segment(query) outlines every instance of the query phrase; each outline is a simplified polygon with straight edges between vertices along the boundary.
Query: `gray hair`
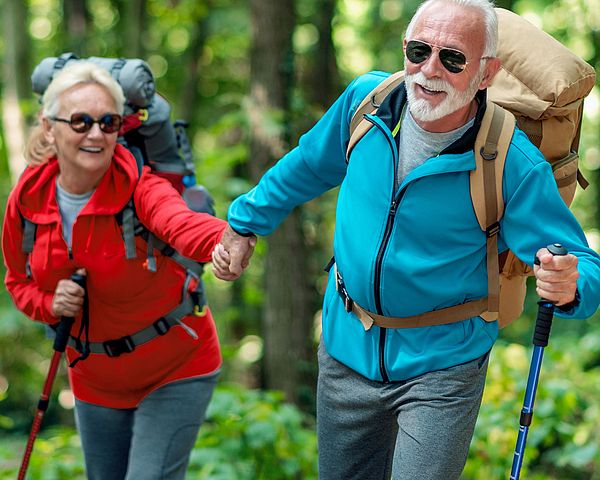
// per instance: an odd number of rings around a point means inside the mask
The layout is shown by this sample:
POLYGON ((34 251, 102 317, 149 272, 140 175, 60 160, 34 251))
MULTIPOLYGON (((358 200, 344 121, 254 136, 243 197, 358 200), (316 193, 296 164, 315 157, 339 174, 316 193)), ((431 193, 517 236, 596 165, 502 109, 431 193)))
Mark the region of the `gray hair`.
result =
POLYGON ((69 64, 58 73, 49 84, 41 100, 43 107, 43 114, 46 116, 56 116, 60 109, 60 95, 67 90, 79 84, 88 84, 95 83, 105 88, 114 100, 117 113, 122 114, 124 110, 125 98, 122 88, 106 69, 92 62, 83 60, 69 64))
POLYGON ((498 35, 498 22, 496 13, 494 9, 494 3, 490 0, 425 0, 419 7, 409 23, 406 31, 405 38, 410 38, 417 19, 418 19, 427 6, 436 3, 442 3, 458 5, 479 10, 483 17, 485 29, 485 42, 482 57, 495 57, 497 53, 498 35))

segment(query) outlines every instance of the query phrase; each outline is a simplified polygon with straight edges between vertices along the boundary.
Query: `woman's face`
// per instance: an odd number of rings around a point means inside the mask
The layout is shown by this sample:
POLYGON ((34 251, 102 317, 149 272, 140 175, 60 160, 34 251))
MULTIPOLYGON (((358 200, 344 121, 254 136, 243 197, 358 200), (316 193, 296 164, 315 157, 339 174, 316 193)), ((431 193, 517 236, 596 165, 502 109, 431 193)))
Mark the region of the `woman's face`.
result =
MULTIPOLYGON (((117 140, 118 132, 106 133, 101 130, 99 123, 94 123, 88 131, 81 133, 74 131, 68 123, 44 117, 43 122, 46 139, 55 146, 61 173, 73 179, 79 178, 83 181, 94 179, 99 180, 108 169, 113 155, 117 140)), ((93 83, 88 83, 75 86, 63 92, 59 97, 60 110, 55 118, 66 120, 70 120, 72 115, 78 113, 85 113, 95 120, 99 119, 107 114, 117 114, 114 98, 103 86, 93 83)))

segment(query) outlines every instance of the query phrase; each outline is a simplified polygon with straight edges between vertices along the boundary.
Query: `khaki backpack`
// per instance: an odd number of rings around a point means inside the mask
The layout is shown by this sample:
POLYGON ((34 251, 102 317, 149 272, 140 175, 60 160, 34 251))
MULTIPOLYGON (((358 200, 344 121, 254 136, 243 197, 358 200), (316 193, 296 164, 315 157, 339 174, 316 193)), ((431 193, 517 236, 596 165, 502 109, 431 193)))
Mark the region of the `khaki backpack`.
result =
MULTIPOLYGON (((504 9, 496 8, 499 24, 498 56, 502 62, 502 67, 488 91, 488 103, 475 144, 476 169, 471 172, 470 184, 472 201, 478 221, 487 238, 488 298, 407 318, 383 317, 355 305, 353 310, 368 329, 373 324, 389 328, 405 328, 452 323, 479 314, 487 321, 498 320, 501 328, 522 315, 526 291, 526 279, 533 271, 510 251, 497 255, 497 235, 504 208, 502 193, 502 179, 506 155, 516 123, 540 150, 551 165, 561 196, 568 206, 574 198, 577 182, 585 189, 588 185, 578 168, 578 150, 584 100, 595 84, 595 72, 593 68, 553 38, 516 14, 504 9)), ((351 121, 349 145, 346 154, 349 160, 351 150, 373 125, 364 118, 364 114, 374 114, 386 96, 403 81, 403 72, 397 72, 380 84, 362 100, 351 121)))

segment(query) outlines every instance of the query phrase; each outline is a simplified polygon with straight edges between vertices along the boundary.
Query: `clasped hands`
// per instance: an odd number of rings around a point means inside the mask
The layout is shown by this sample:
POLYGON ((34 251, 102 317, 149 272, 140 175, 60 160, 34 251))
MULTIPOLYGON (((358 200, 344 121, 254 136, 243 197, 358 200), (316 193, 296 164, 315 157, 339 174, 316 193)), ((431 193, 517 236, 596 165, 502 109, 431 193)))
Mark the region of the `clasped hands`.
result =
POLYGON ((236 232, 228 225, 224 232, 220 242, 215 248, 212 253, 213 273, 218 279, 229 281, 236 280, 248 266, 256 245, 257 239, 255 235, 245 236, 241 235, 236 232))

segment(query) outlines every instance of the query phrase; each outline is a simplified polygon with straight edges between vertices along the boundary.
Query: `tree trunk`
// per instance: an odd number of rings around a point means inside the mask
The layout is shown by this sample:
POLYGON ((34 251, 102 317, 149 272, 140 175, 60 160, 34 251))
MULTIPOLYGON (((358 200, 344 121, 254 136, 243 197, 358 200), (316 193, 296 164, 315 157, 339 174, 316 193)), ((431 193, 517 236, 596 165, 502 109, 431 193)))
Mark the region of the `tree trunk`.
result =
POLYGON ((319 35, 313 62, 307 80, 309 87, 309 97, 311 101, 324 108, 328 107, 336 99, 339 94, 340 78, 335 53, 335 49, 332 36, 332 22, 337 0, 317 0, 317 8, 314 22, 319 35))
POLYGON ((23 156, 25 141, 25 130, 23 116, 20 106, 20 101, 31 95, 29 55, 29 39, 26 29, 21 27, 27 24, 27 12, 25 2, 18 0, 5 0, 3 14, 4 55, 3 71, 4 79, 3 89, 2 114, 5 138, 7 148, 8 160, 12 183, 14 184, 25 167, 25 160, 23 156))
POLYGON ((122 3, 120 10, 121 18, 120 24, 123 35, 123 55, 127 58, 140 58, 145 56, 145 51, 142 42, 142 34, 147 23, 146 8, 146 0, 127 0, 122 3))
POLYGON ((198 90, 198 86, 200 82, 200 64, 206 41, 208 34, 209 17, 208 13, 194 24, 191 34, 192 39, 189 47, 186 52, 187 61, 186 62, 186 76, 182 90, 180 105, 180 117, 187 121, 193 120, 194 112, 197 108, 198 90))
POLYGON ((496 0, 496 6, 502 8, 512 11, 515 11, 513 10, 514 4, 514 0, 496 0))
POLYGON ((86 57, 86 37, 88 30, 88 26, 90 18, 87 8, 87 2, 84 0, 63 0, 63 15, 67 38, 66 43, 68 51, 72 52, 81 57, 86 57))
MULTIPOLYGON (((266 301, 263 322, 265 387, 284 391, 288 400, 298 402, 304 378, 303 370, 311 355, 309 346, 312 321, 311 294, 309 289, 305 264, 306 255, 299 215, 297 210, 279 227, 278 231, 267 239, 268 250, 266 262, 266 301)), ((253 42, 251 54, 251 91, 250 124, 251 128, 250 173, 255 182, 289 147, 289 120, 290 94, 293 75, 292 50, 292 35, 295 23, 294 0, 250 0, 253 32, 253 42), (272 124, 267 118, 275 114, 283 118, 283 132, 275 134, 265 128, 267 124, 272 124)))
MULTIPOLYGON (((600 169, 596 169, 591 171, 588 179, 590 183, 596 186, 595 191, 597 200, 595 203, 595 220, 594 225, 596 228, 600 227, 600 169)), ((590 32, 594 55, 589 61, 590 63, 596 70, 598 73, 600 66, 600 30, 596 29, 591 29, 590 32)), ((600 131, 599 131, 596 138, 600 137, 600 131)))

